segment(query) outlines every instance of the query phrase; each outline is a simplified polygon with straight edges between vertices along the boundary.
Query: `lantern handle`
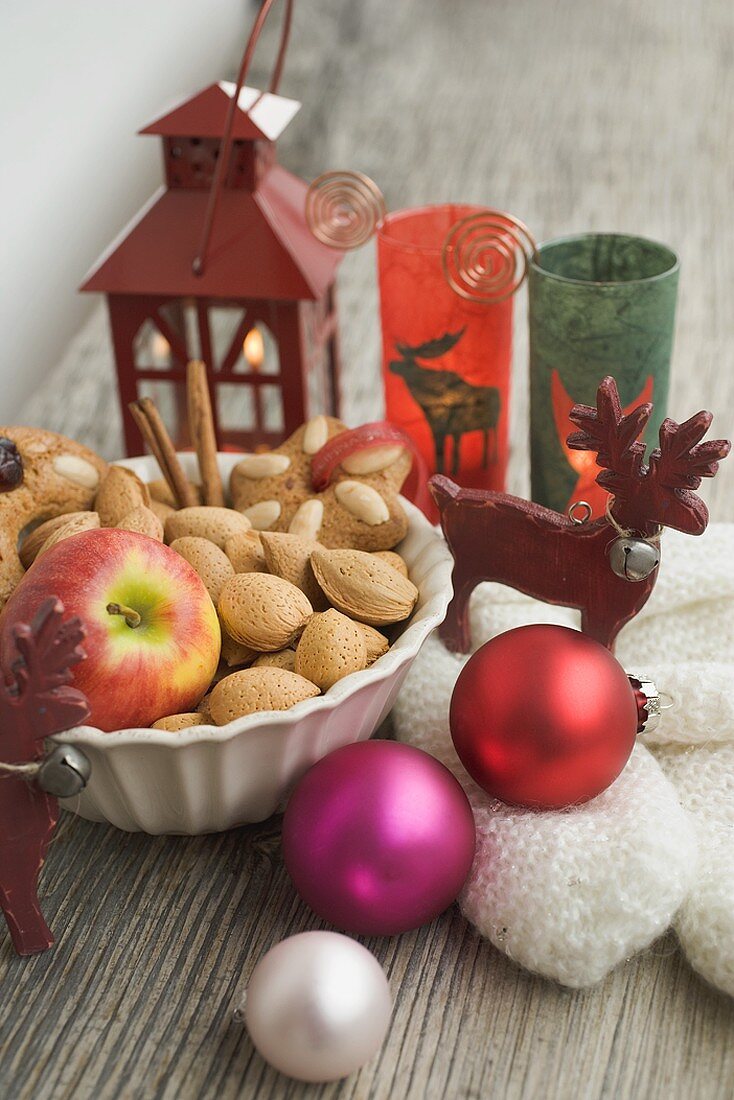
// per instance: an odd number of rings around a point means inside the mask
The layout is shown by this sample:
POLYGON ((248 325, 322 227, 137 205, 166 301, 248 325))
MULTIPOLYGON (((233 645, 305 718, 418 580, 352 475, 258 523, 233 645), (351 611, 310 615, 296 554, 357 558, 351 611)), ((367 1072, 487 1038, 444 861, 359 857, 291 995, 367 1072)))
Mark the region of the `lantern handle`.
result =
MULTIPOLYGON (((228 109, 222 143, 216 165, 209 194, 200 244, 191 268, 196 276, 203 276, 212 231, 232 145, 232 134, 239 95, 246 78, 263 26, 275 0, 264 0, 254 23, 245 47, 234 91, 228 109)), ((270 83, 269 94, 276 94, 282 76, 292 23, 293 0, 286 0, 280 44, 270 83)))

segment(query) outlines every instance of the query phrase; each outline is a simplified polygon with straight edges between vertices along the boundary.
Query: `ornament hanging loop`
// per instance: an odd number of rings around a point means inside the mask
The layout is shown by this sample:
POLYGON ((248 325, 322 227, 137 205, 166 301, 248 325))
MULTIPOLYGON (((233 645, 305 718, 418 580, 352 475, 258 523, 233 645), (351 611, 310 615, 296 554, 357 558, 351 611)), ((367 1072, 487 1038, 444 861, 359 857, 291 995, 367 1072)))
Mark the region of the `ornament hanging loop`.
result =
POLYGON ((581 526, 587 523, 593 514, 593 510, 590 504, 584 500, 579 500, 572 503, 568 509, 568 517, 574 525, 581 526))
POLYGON ((662 711, 670 707, 663 707, 661 700, 664 696, 660 692, 651 677, 645 674, 629 674, 629 679, 633 689, 638 709, 638 735, 643 732, 650 732, 659 725, 662 715, 662 711))
POLYGON ((450 229, 443 244, 442 261, 445 278, 457 295, 469 301, 487 304, 497 304, 513 296, 525 280, 530 262, 537 249, 535 239, 527 226, 512 215, 487 207, 460 219, 450 229))

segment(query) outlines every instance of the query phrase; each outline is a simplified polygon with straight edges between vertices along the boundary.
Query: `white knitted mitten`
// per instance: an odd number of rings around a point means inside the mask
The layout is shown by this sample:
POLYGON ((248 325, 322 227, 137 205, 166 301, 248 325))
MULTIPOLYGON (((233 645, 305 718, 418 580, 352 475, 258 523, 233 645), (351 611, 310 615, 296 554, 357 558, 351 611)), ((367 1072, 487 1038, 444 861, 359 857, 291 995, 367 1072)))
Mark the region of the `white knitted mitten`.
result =
MULTIPOLYGON (((398 736, 436 755, 457 775, 473 804, 478 836, 476 860, 460 902, 465 915, 499 948, 528 968, 572 987, 592 985, 623 959, 651 943, 673 920, 692 965, 712 982, 734 993, 734 665, 720 660, 734 651, 734 576, 727 562, 734 560, 734 525, 719 525, 698 540, 666 532, 661 576, 647 609, 621 634, 617 655, 629 671, 650 673, 677 701, 656 732, 644 738, 663 768, 640 743, 623 773, 610 789, 585 805, 561 812, 535 812, 510 808, 484 794, 466 774, 454 752, 448 730, 448 705, 463 660, 447 652, 435 636, 425 645, 405 683, 394 712, 398 736)), ((546 606, 496 584, 478 588, 472 607, 474 646, 508 628, 530 622, 575 623, 574 613, 546 606)))

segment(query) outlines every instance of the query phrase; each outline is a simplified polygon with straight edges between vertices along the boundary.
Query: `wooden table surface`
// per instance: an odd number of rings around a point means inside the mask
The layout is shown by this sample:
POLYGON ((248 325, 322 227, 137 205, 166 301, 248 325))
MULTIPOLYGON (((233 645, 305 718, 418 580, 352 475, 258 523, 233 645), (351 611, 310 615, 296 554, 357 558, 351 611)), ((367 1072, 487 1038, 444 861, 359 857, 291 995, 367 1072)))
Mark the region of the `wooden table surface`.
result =
MULTIPOLYGON (((396 1003, 392 1027, 379 1057, 343 1084, 320 1088, 289 1082, 264 1065, 231 1015, 256 960, 284 936, 321 925, 294 896, 279 856, 279 819, 221 835, 187 839, 129 835, 67 816, 50 852, 42 886, 44 906, 60 941, 54 951, 29 960, 17 960, 0 932, 0 1095, 7 1099, 304 1097, 517 1100, 729 1098, 734 1094, 734 1004, 695 977, 669 934, 590 991, 572 992, 522 972, 478 936, 454 909, 419 931, 391 939, 365 940, 388 972, 396 1003)), ((333 166, 365 170, 379 181, 392 207, 446 199, 476 201, 513 209, 543 238, 586 228, 638 231, 674 244, 683 259, 671 413, 680 419, 703 405, 718 411, 718 433, 734 435, 734 336, 731 180, 734 157, 734 13, 727 0, 459 0, 427 3, 423 0, 301 0, 284 92, 304 97, 304 110, 281 145, 282 160, 306 177, 333 166)), ((26 420, 61 430, 114 456, 120 449, 106 331, 99 311, 26 411, 26 420)), ((369 247, 343 264, 342 297, 350 418, 355 423, 379 412, 374 255, 369 247)), ((524 306, 519 302, 511 487, 527 486, 524 306)), ((716 519, 734 519, 734 466, 731 461, 708 494, 716 519)))

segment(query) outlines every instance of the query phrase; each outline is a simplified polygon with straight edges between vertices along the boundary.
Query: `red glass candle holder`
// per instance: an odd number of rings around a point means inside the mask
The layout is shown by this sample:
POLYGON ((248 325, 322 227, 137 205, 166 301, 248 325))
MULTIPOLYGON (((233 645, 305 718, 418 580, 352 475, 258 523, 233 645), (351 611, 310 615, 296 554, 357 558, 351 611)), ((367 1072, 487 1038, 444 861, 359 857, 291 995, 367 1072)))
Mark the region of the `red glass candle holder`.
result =
MULTIPOLYGON (((432 472, 447 472, 465 486, 502 490, 505 486, 508 451, 508 423, 512 337, 512 291, 501 301, 468 300, 451 285, 452 249, 450 233, 467 218, 484 213, 484 207, 447 204, 389 213, 376 228, 383 345, 383 369, 387 419, 404 429, 414 440, 432 472)), ((484 279, 498 277, 505 260, 514 267, 517 243, 512 234, 513 220, 507 218, 508 233, 488 250, 485 242, 476 242, 476 256, 468 256, 469 263, 476 261, 484 279)))

